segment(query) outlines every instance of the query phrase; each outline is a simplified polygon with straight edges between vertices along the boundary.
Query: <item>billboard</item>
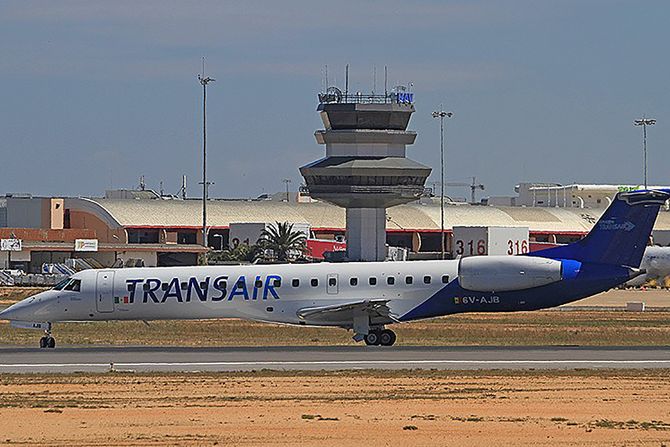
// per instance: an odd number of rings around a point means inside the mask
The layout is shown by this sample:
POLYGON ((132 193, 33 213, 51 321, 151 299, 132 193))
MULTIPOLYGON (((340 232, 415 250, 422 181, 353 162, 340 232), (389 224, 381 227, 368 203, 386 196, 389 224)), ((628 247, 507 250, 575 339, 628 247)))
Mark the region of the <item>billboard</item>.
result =
POLYGON ((75 251, 84 252, 98 252, 98 239, 75 239, 75 251))
POLYGON ((0 251, 22 251, 22 240, 13 238, 11 239, 0 239, 0 251))

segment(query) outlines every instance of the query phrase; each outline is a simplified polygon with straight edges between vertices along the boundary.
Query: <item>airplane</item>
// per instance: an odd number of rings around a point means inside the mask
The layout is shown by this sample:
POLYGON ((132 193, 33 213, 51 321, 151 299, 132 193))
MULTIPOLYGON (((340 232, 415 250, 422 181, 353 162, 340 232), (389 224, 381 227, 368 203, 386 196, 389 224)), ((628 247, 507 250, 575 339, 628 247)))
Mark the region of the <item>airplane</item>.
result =
POLYGON ((644 190, 619 193, 588 235, 575 243, 516 256, 479 256, 450 260, 428 261, 172 267, 104 269, 80 271, 49 290, 25 299, 0 312, 0 319, 9 320, 14 327, 44 329, 46 334, 40 339, 40 348, 55 348, 52 323, 68 321, 142 320, 237 318, 272 323, 317 326, 334 326, 353 331, 353 340, 370 345, 392 346, 396 340, 396 333, 385 326, 393 324, 466 312, 499 312, 528 311, 554 307, 605 291, 644 273, 639 266, 660 207, 670 198, 669 190, 644 190))
POLYGON ((670 247, 656 246, 649 246, 646 249, 640 265, 640 268, 646 272, 625 283, 625 286, 632 287, 639 287, 653 280, 659 281, 670 275, 670 247))

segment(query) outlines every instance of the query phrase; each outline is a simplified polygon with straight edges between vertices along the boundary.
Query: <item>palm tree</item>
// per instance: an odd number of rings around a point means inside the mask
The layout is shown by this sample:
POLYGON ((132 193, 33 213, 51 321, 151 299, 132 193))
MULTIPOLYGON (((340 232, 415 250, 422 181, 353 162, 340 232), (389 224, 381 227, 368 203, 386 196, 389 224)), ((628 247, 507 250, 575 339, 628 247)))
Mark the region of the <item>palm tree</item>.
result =
POLYGON ((307 249, 306 242, 307 237, 304 233, 293 229, 293 225, 286 222, 275 222, 275 224, 269 226, 262 231, 258 243, 262 255, 266 251, 271 250, 275 259, 280 262, 285 262, 293 260, 306 253, 307 249))

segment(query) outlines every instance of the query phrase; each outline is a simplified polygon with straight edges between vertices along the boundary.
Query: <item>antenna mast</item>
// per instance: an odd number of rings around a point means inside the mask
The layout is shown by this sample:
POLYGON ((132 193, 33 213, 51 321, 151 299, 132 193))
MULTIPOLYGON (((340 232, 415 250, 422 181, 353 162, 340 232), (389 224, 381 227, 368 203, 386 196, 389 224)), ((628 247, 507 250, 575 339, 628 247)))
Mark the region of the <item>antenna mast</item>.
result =
POLYGON ((187 177, 186 175, 182 175, 182 182, 181 187, 179 193, 180 194, 182 199, 185 200, 187 197, 186 188, 187 190, 187 177))
POLYGON ((388 78, 388 72, 386 64, 384 67, 384 93, 385 97, 388 96, 387 84, 388 78))
POLYGON ((349 64, 346 64, 345 71, 345 97, 349 96, 348 95, 349 77, 349 64))

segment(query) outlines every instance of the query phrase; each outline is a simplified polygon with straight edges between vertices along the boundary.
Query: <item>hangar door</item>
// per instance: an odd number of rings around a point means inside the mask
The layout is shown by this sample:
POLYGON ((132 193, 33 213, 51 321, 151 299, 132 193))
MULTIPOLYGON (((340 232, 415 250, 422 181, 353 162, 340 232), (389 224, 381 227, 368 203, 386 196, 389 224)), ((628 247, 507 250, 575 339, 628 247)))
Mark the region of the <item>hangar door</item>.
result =
POLYGON ((97 311, 102 313, 109 312, 113 312, 114 308, 113 284, 114 276, 114 271, 101 271, 97 273, 96 294, 96 305, 97 311))

